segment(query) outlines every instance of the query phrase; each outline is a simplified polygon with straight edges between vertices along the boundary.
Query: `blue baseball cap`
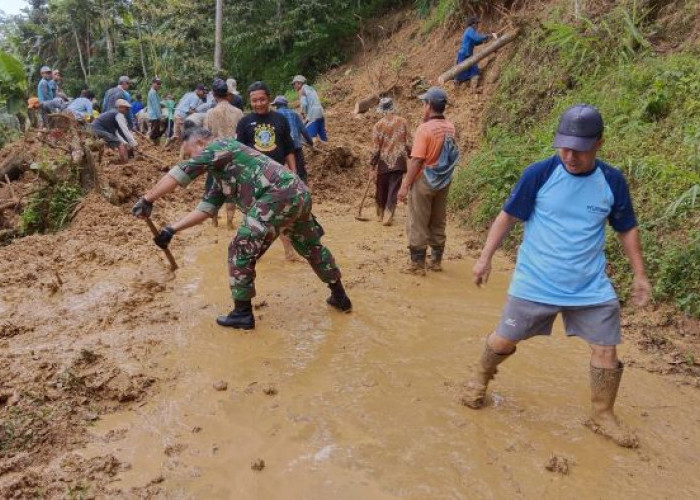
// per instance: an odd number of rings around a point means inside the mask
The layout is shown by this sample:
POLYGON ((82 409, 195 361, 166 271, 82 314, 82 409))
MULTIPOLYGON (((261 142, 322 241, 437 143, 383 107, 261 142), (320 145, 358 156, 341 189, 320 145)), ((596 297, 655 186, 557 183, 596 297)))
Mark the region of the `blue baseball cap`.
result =
POLYGON ((554 147, 571 149, 577 151, 589 151, 593 149, 596 143, 602 136, 604 129, 604 125, 602 117, 599 111, 593 106, 585 104, 577 104, 567 109, 561 116, 554 141, 554 147))
POLYGON ((437 103, 441 103, 446 104, 448 99, 447 98, 447 94, 442 88, 433 86, 429 88, 426 92, 418 96, 418 99, 427 102, 437 103))
POLYGON ((275 97, 276 98, 272 101, 272 105, 277 106, 288 106, 288 102, 286 98, 281 95, 279 95, 275 97))

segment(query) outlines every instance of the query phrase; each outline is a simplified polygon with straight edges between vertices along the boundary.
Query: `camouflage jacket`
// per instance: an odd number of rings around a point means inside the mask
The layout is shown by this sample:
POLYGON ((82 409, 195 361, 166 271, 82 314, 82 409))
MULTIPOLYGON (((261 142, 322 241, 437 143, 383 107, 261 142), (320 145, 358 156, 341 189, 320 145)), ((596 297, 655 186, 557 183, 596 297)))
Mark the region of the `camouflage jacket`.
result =
POLYGON ((199 176, 207 172, 211 174, 215 180, 196 209, 213 215, 226 202, 235 203, 244 213, 248 213, 253 206, 261 200, 267 203, 289 199, 308 190, 296 174, 257 151, 240 143, 231 137, 211 142, 198 156, 180 163, 168 172, 181 186, 186 186, 199 176))

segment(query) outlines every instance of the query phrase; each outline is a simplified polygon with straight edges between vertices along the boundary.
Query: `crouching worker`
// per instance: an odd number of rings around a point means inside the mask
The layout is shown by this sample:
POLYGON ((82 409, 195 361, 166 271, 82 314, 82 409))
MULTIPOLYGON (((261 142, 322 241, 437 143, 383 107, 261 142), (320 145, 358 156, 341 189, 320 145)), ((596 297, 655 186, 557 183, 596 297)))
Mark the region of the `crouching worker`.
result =
POLYGON ((95 136, 102 138, 111 149, 117 148, 119 153, 119 163, 127 163, 129 156, 129 152, 137 147, 137 143, 134 138, 129 128, 127 119, 131 106, 125 99, 118 99, 116 102, 116 108, 101 114, 94 121, 90 126, 95 136))
POLYGON ((341 274, 330 251, 320 243, 324 231, 311 212, 312 202, 309 191, 296 174, 262 154, 232 138, 215 140, 207 129, 194 126, 183 133, 183 146, 190 159, 177 165, 135 204, 131 212, 138 217, 148 217, 156 200, 180 186, 186 186, 205 172, 211 174, 215 181, 196 209, 179 221, 165 227, 154 240, 159 247, 166 248, 177 232, 201 223, 214 214, 227 201, 234 202, 244 215, 242 222, 229 247, 228 261, 231 292, 236 307, 228 314, 217 318, 218 325, 247 330, 255 327, 255 321, 250 301, 256 294, 254 283, 256 263, 281 233, 288 236, 295 250, 308 261, 320 279, 330 287, 331 294, 326 303, 343 312, 350 312, 352 307, 341 282, 341 274))

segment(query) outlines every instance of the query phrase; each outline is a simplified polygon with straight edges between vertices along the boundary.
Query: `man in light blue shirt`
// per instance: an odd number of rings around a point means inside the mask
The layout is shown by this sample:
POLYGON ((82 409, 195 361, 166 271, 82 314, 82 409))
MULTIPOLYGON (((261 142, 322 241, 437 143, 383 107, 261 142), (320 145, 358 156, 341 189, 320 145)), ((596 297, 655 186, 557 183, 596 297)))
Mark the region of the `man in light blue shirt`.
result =
POLYGON ((91 121, 93 113, 93 108, 92 101, 95 96, 93 92, 89 90, 86 90, 83 96, 76 98, 69 104, 67 108, 74 116, 79 121, 84 121, 86 122, 91 121))
POLYGON ((300 99, 301 112, 306 122, 306 127, 309 134, 312 138, 318 137, 323 142, 327 142, 327 135, 325 127, 325 119, 323 107, 317 93, 314 88, 306 83, 307 81, 303 75, 296 75, 292 81, 293 88, 297 91, 300 99))
POLYGON ((174 137, 179 138, 181 137, 184 130, 184 122, 186 117, 197 111, 197 107, 203 104, 203 99, 206 93, 206 88, 202 85, 198 85, 194 91, 186 93, 180 100, 177 105, 175 111, 175 118, 174 137))
POLYGON ((149 139, 155 144, 157 144, 159 139, 165 131, 161 119, 162 114, 161 107, 161 103, 159 93, 162 83, 158 77, 155 77, 152 81, 152 85, 147 96, 147 117, 149 122, 150 130, 149 139))
POLYGON ((41 116, 44 127, 48 127, 48 113, 61 111, 66 108, 66 102, 55 94, 57 87, 52 80, 53 76, 52 70, 47 66, 43 66, 40 71, 42 78, 39 83, 37 89, 37 96, 41 104, 41 116))
POLYGON ((527 167, 491 228, 481 255, 474 267, 474 278, 477 285, 485 284, 490 274, 492 256, 518 220, 524 222, 524 234, 510 288, 507 302, 496 330, 488 337, 485 349, 462 398, 462 403, 472 408, 483 407, 487 385, 497 372, 497 366, 515 352, 517 343, 536 335, 550 335, 555 316, 562 314, 567 335, 581 337, 591 348, 590 370, 592 414, 586 425, 594 431, 609 438, 622 447, 637 447, 637 437, 621 424, 612 412, 624 367, 617 357, 616 346, 621 341, 619 301, 605 271, 605 227, 607 223, 616 231, 634 274, 632 297, 637 306, 643 306, 648 302, 651 290, 644 266, 636 219, 626 180, 621 172, 596 158, 603 141, 603 120, 596 108, 588 105, 576 105, 566 110, 561 118, 554 143, 558 154, 527 167))

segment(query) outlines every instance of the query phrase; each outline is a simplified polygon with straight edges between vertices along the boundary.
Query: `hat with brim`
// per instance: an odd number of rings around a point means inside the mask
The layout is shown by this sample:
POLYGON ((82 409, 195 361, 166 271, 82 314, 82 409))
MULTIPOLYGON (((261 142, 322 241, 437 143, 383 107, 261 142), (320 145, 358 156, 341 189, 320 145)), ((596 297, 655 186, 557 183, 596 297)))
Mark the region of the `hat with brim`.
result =
POLYGON ((47 66, 43 66, 42 68, 41 66, 40 73, 42 73, 51 72, 51 68, 47 66))
POLYGON ((306 79, 303 75, 297 75, 293 78, 292 83, 292 84, 297 83, 302 83, 302 84, 306 83, 307 80, 306 79))
POLYGON ((386 98, 381 98, 376 109, 377 112, 382 113, 388 113, 394 111, 394 103, 392 98, 384 97, 386 98))
POLYGON ((554 147, 575 150, 573 151, 586 152, 592 150, 599 139, 598 137, 582 137, 566 135, 561 133, 556 133, 554 141, 554 147))
POLYGON ((426 92, 418 96, 418 99, 425 102, 440 103, 447 104, 447 94, 442 88, 436 87, 430 87, 426 92))
POLYGON ((602 117, 599 111, 593 106, 586 104, 578 104, 568 108, 561 116, 554 141, 554 147, 569 149, 582 152, 591 151, 602 136, 604 129, 604 125, 602 117))
POLYGON ((118 99, 115 104, 116 108, 123 107, 131 108, 131 104, 129 102, 124 99, 118 99))
POLYGON ((276 98, 272 101, 272 105, 277 106, 288 106, 288 102, 286 98, 281 95, 279 95, 275 97, 276 98))

